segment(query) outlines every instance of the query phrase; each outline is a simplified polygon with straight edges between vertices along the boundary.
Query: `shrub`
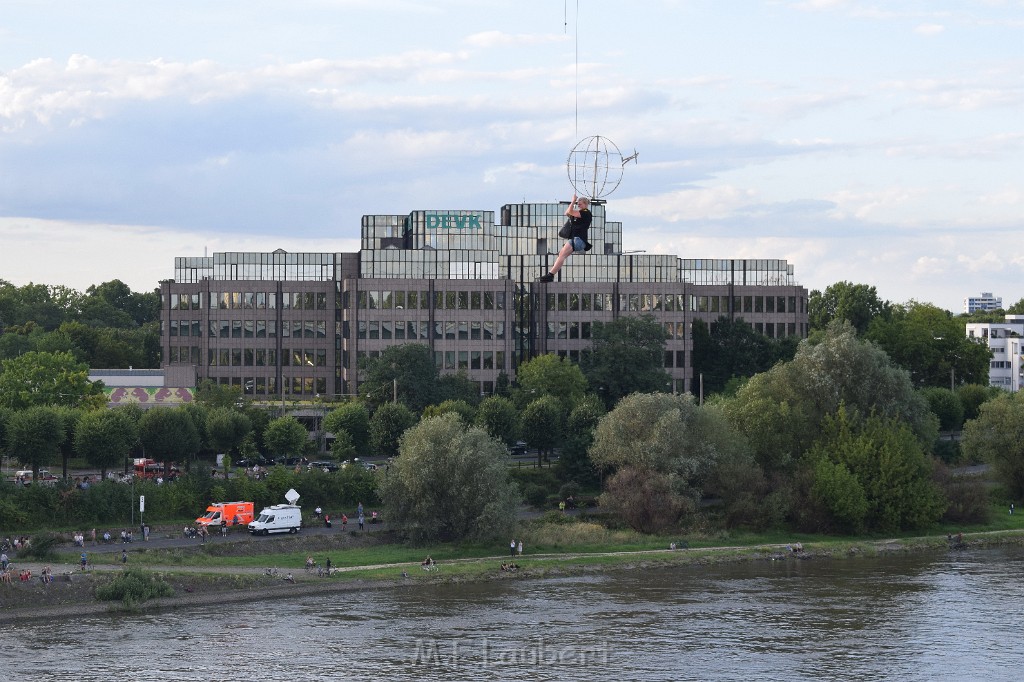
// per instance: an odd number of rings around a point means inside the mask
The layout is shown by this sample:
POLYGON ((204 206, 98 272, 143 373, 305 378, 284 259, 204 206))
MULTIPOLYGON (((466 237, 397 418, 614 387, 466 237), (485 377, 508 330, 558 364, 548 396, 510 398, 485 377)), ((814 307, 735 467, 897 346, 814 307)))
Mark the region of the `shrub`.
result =
POLYGON ((155 575, 145 571, 134 569, 128 569, 113 579, 110 583, 98 587, 96 591, 96 598, 102 601, 112 601, 121 600, 127 607, 155 598, 173 596, 173 590, 171 586, 155 575))

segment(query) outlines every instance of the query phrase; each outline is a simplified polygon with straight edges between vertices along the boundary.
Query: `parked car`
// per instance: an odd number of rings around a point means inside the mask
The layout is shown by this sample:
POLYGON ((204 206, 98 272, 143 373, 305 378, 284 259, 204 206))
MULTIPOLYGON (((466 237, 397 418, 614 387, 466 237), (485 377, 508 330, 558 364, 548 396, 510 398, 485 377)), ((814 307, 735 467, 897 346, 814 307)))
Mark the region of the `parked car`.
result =
POLYGON ((306 458, 298 456, 292 456, 288 457, 280 457, 275 460, 275 464, 280 464, 286 466, 294 466, 309 463, 306 458))
POLYGON ((273 461, 262 457, 257 458, 244 458, 234 463, 234 466, 245 468, 251 468, 254 466, 266 467, 275 465, 273 461))
POLYGON ((509 454, 512 456, 525 456, 527 453, 527 446, 526 442, 520 440, 515 443, 509 447, 509 454))
POLYGON ((310 470, 319 469, 329 473, 334 472, 339 470, 339 465, 333 461, 314 461, 309 463, 308 467, 310 470))

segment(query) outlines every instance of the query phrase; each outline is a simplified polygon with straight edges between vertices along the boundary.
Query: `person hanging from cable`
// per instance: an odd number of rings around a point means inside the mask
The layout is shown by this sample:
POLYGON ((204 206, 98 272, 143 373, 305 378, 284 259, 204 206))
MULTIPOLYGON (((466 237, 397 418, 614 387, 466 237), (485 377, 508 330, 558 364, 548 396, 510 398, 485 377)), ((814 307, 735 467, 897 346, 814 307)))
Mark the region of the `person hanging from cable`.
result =
POLYGON ((568 234, 560 231, 560 236, 565 236, 566 240, 549 272, 539 277, 538 282, 551 282, 571 253, 588 251, 593 247, 587 240, 587 234, 592 221, 592 215, 589 209, 589 201, 586 197, 580 198, 574 193, 571 202, 566 210, 568 234))

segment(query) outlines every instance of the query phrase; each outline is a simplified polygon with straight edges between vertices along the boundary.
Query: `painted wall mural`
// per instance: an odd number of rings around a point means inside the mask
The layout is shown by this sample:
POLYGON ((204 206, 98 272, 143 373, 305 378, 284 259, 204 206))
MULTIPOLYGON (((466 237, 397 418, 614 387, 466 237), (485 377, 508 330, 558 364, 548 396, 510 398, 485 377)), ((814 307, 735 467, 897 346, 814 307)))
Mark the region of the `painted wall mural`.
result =
POLYGON ((179 387, 117 387, 105 389, 109 404, 175 405, 190 403, 194 400, 195 388, 179 387))

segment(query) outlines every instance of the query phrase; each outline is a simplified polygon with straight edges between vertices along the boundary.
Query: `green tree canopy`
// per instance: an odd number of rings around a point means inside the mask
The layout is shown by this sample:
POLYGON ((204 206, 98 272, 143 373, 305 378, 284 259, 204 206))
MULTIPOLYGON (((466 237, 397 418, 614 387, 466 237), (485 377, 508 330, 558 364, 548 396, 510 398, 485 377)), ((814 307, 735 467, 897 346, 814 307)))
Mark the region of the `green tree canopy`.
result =
POLYGON ((931 467, 920 444, 905 423, 872 415, 856 424, 842 408, 833 415, 827 415, 823 423, 823 436, 808 454, 815 467, 815 480, 813 494, 828 511, 841 530, 860 532, 868 531, 895 532, 926 527, 939 519, 946 506, 939 491, 931 481, 931 467))
POLYGON ((808 318, 812 330, 824 330, 834 321, 848 321, 860 335, 864 334, 874 319, 887 317, 890 311, 891 303, 880 299, 874 286, 841 281, 828 286, 823 293, 815 289, 810 293, 808 301, 808 318))
POLYGON ((627 467, 664 473, 672 477, 674 487, 678 493, 698 498, 704 482, 723 453, 744 450, 746 446, 741 436, 718 411, 696 406, 692 394, 678 395, 655 393, 629 395, 600 420, 590 452, 591 459, 598 468, 615 470, 627 467))
POLYGON ((436 405, 432 405, 428 406, 424 409, 423 418, 427 418, 439 416, 446 413, 453 412, 459 415, 467 425, 471 425, 475 422, 476 409, 470 404, 464 400, 446 400, 436 405))
POLYGON ((820 427, 826 415, 834 414, 842 403, 848 410, 864 416, 874 413, 880 417, 901 420, 908 425, 924 447, 931 447, 938 435, 938 423, 923 396, 915 390, 906 371, 893 365, 886 353, 873 344, 859 340, 853 327, 847 323, 832 322, 822 336, 819 344, 802 343, 792 361, 777 365, 767 372, 755 376, 740 389, 735 397, 722 403, 723 409, 749 440, 760 463, 769 474, 778 466, 787 466, 810 448, 820 435, 820 427))
POLYGON ((170 475, 171 462, 190 462, 200 450, 202 442, 194 421, 185 409, 177 408, 155 408, 147 410, 142 416, 139 422, 139 435, 147 457, 164 463, 166 475, 170 475))
POLYGON ((622 317, 609 323, 597 321, 593 323, 591 348, 585 350, 581 355, 580 367, 593 390, 598 393, 609 409, 624 396, 637 392, 665 391, 671 385, 671 378, 664 368, 664 355, 667 333, 660 323, 651 315, 622 317))
POLYGON ((18 357, 3 360, 0 364, 0 398, 8 408, 19 409, 40 405, 83 406, 83 407, 105 405, 101 384, 88 381, 88 366, 77 361, 72 354, 67 352, 53 353, 32 351, 18 357))
POLYGON ((351 442, 357 453, 366 451, 369 445, 370 412, 362 401, 350 401, 339 406, 327 414, 324 419, 324 429, 338 437, 339 432, 346 432, 350 438, 351 442))
POLYGON ((415 416, 403 403, 383 403, 373 414, 370 421, 370 447, 377 455, 389 457, 398 454, 400 440, 405 432, 416 422, 415 416))
POLYGON ((103 409, 87 412, 79 419, 74 437, 75 451, 92 466, 99 467, 101 471, 101 480, 105 480, 108 469, 123 466, 139 439, 139 427, 134 414, 119 408, 109 410, 103 409))
POLYGON ((40 468, 50 465, 55 459, 65 435, 64 427, 57 410, 52 407, 39 405, 12 412, 7 426, 8 451, 10 456, 23 464, 31 467, 34 479, 38 480, 40 468))
POLYGON ((561 443, 564 434, 563 427, 564 419, 562 406, 554 396, 547 395, 534 400, 528 404, 521 414, 521 425, 523 437, 530 447, 536 448, 538 452, 538 464, 557 446, 561 443))
POLYGON ((516 486, 510 480, 507 454, 504 446, 477 427, 469 427, 453 413, 424 420, 409 430, 403 439, 399 456, 383 474, 379 490, 388 520, 404 530, 416 541, 454 541, 468 539, 480 542, 507 538, 514 527, 519 496, 516 486))
POLYGON ((953 387, 958 384, 987 383, 991 354, 986 346, 967 337, 963 323, 947 311, 932 305, 912 301, 904 305, 894 306, 888 319, 874 319, 865 336, 884 350, 894 362, 908 371, 916 387, 953 387))
POLYGON ((309 441, 309 434, 306 429, 294 416, 282 416, 270 421, 264 433, 264 442, 269 454, 275 456, 291 456, 304 453, 309 441))
POLYGON ((721 315, 710 327, 702 320, 695 320, 693 324, 693 366, 694 376, 702 375, 704 390, 708 393, 718 393, 724 391, 731 378, 746 378, 770 368, 777 362, 790 360, 794 357, 799 337, 791 336, 775 339, 757 332, 741 318, 733 320, 721 315))
POLYGON ((433 353, 427 345, 410 343, 387 347, 377 358, 367 358, 363 367, 365 378, 359 385, 360 396, 373 407, 392 400, 397 393, 397 400, 416 413, 420 412, 428 405, 434 403, 439 376, 433 358, 433 353))
POLYGON ((961 444, 964 454, 973 461, 984 461, 991 465, 998 479, 1013 500, 1020 501, 1024 498, 1024 392, 1002 394, 982 404, 977 418, 965 424, 961 444))
POLYGON ((519 416, 514 404, 510 399, 497 395, 492 395, 483 400, 478 409, 475 422, 477 426, 482 427, 490 436, 510 445, 519 437, 519 416))
POLYGON ((225 407, 214 407, 207 412, 206 425, 208 444, 215 452, 230 454, 239 448, 252 429, 252 423, 246 415, 233 408, 225 407))
POLYGON ((525 403, 544 396, 554 396, 566 414, 578 400, 586 393, 587 381, 580 368, 565 358, 552 353, 538 356, 520 364, 517 373, 517 380, 525 403))
POLYGON ((962 427, 964 420, 964 408, 958 393, 946 388, 933 388, 922 389, 922 393, 928 402, 931 410, 939 421, 939 428, 943 431, 953 431, 958 430, 962 427))
POLYGON ((573 481, 582 485, 598 483, 598 472, 588 453, 589 449, 593 443, 596 429, 605 412, 604 405, 597 396, 589 394, 575 404, 566 421, 566 431, 556 469, 562 481, 573 481))

